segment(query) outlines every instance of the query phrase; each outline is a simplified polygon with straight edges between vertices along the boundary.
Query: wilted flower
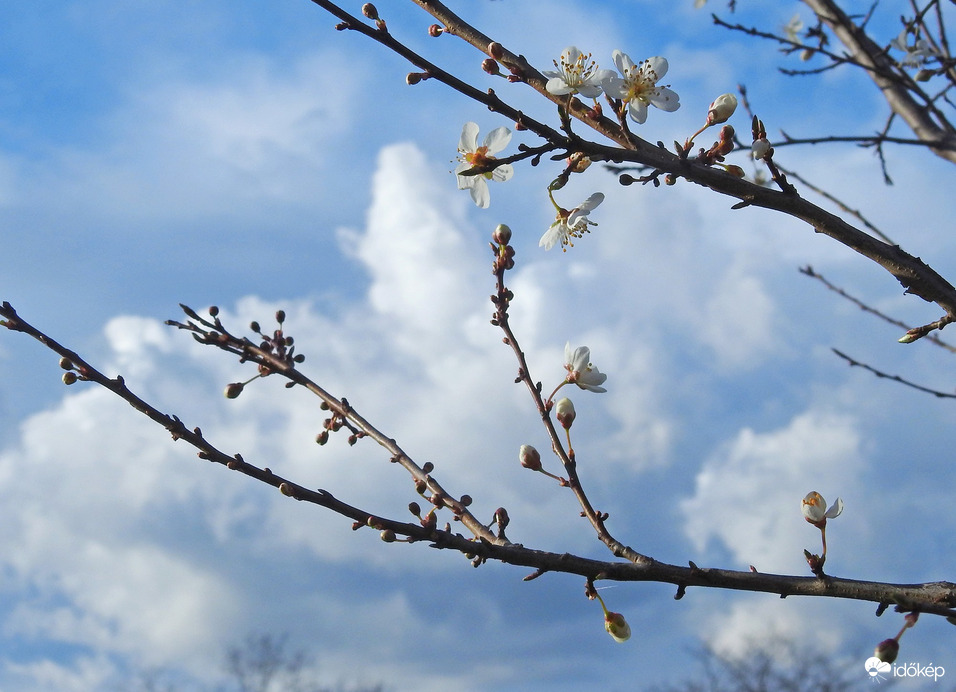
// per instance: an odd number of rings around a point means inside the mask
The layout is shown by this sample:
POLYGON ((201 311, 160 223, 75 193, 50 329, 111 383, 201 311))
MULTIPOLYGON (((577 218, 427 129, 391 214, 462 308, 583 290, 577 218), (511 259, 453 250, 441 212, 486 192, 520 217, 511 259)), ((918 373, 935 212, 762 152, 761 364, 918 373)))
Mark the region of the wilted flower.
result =
POLYGON ((568 341, 565 348, 565 368, 568 372, 566 383, 575 384, 580 388, 601 393, 608 391, 601 385, 607 380, 607 375, 600 372, 598 368, 589 362, 590 354, 589 348, 584 346, 578 347, 572 351, 568 341))
POLYGON ((583 54, 576 46, 570 46, 562 52, 559 61, 552 61, 557 70, 545 70, 541 73, 549 79, 545 87, 549 93, 556 95, 579 94, 587 98, 595 98, 601 94, 603 89, 602 82, 614 76, 613 70, 598 69, 596 64, 591 58, 591 53, 583 54))
POLYGON ((843 502, 840 497, 827 509, 825 499, 817 491, 812 491, 806 495, 802 502, 802 513, 807 521, 817 526, 822 527, 828 518, 834 518, 840 515, 843 510, 843 502))
POLYGON ((488 180, 503 182, 511 178, 514 172, 511 164, 503 164, 484 172, 473 175, 463 175, 464 172, 476 166, 489 167, 493 165, 496 159, 493 155, 503 150, 510 141, 512 134, 508 128, 502 126, 491 131, 486 137, 482 146, 477 145, 479 126, 473 122, 469 122, 464 125, 458 147, 458 159, 461 163, 455 169, 459 190, 469 189, 474 202, 481 208, 487 208, 490 203, 490 194, 487 184, 488 180))
POLYGON ((668 112, 676 111, 680 106, 678 94, 666 86, 657 86, 658 80, 664 77, 668 69, 668 63, 665 58, 657 56, 646 59, 640 65, 636 65, 627 54, 615 49, 612 55, 616 66, 623 77, 611 76, 604 84, 604 90, 610 97, 623 99, 630 106, 630 118, 641 125, 646 121, 648 104, 668 112))
POLYGON ((549 250, 559 243, 562 247, 568 245, 574 246, 570 239, 580 237, 589 230, 588 225, 597 225, 588 219, 588 214, 603 202, 604 198, 603 193, 594 193, 578 206, 570 211, 560 208, 556 203, 557 213, 555 220, 539 240, 539 246, 549 250))

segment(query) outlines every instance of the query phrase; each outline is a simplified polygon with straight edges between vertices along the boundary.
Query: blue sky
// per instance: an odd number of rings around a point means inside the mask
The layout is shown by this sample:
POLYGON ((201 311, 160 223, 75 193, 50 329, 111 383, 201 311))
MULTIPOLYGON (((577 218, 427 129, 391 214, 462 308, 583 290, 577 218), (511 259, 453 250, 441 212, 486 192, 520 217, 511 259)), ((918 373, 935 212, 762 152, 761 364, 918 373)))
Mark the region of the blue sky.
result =
MULTIPOLYGON (((596 166, 556 194, 568 208, 598 190, 608 198, 591 216, 599 225, 566 254, 536 247, 554 215, 545 191, 557 168, 519 166, 512 180, 492 187, 491 208, 477 209, 450 173, 462 124, 473 119, 484 132, 509 123, 431 81, 409 88, 401 60, 357 35, 335 32, 334 20, 309 2, 88 2, 0 5, 0 299, 168 412, 176 413, 224 449, 382 514, 404 514, 413 486, 372 445, 313 444, 324 417, 315 402, 265 379, 231 402, 222 397, 224 384, 251 376, 239 364, 161 325, 183 304, 221 306, 227 324, 264 323, 281 306, 311 375, 395 438, 418 462, 433 461, 446 489, 473 495, 479 517, 508 507, 513 541, 607 558, 564 491, 517 466, 519 445, 549 446, 526 394, 512 383, 515 365, 491 325, 489 233, 502 221, 514 229, 513 323, 535 373, 547 389, 561 380, 564 343, 586 344, 608 378, 606 394, 574 393, 578 464, 595 505, 611 513, 610 528, 623 542, 667 562, 804 574, 803 548, 818 550, 819 535, 799 515, 799 500, 811 489, 846 501, 846 511, 830 525, 828 567, 835 575, 901 582, 953 580, 949 403, 877 379, 836 359, 830 347, 933 387, 951 391, 951 355, 928 344, 898 345, 899 334, 797 273, 806 263, 899 319, 918 325, 941 316, 876 267, 797 222, 757 210, 731 211, 729 202, 688 184, 660 189, 623 187, 596 166)), ((109 393, 80 384, 64 389, 54 356, 20 335, 0 338, 0 521, 6 536, 0 566, 0 690, 113 690, 140 669, 168 669, 213 685, 225 649, 250 633, 288 634, 291 645, 311 652, 326 681, 384 681, 393 689, 622 689, 685 678, 702 641, 734 652, 774 634, 820 647, 859 670, 875 644, 899 630, 897 614, 875 619, 872 606, 691 590, 679 603, 662 584, 611 585, 601 594, 632 623, 633 639, 616 645, 579 579, 553 574, 525 584, 520 568, 470 563, 420 546, 388 545, 334 516, 207 464, 109 393)), ((718 29, 692 2, 560 2, 504 1, 464 3, 461 14, 542 69, 573 43, 610 68, 612 49, 670 60, 666 81, 682 98, 676 114, 653 110, 638 132, 651 141, 682 140, 697 129, 712 98, 744 83, 771 136, 870 133, 884 120, 876 91, 850 71, 787 80, 775 70, 787 60, 774 48, 718 29)), ((888 150, 895 186, 886 187, 870 151, 836 146, 778 150, 778 160, 837 194, 945 276, 956 277, 952 196, 941 195, 946 166, 919 150, 888 150)), ((544 119, 552 107, 479 71, 480 56, 451 37, 427 38, 428 17, 410 3, 379 4, 395 36, 544 119)), ((905 636, 901 659, 954 667, 951 625, 926 617, 905 636)), ((772 10, 742 7, 739 20, 780 28, 802 5, 781 2, 772 10)), ((888 6, 873 22, 887 42, 898 33, 898 12, 888 6)), ((536 140, 518 132, 508 150, 536 140)), ((730 122, 746 133, 745 114, 730 122)))

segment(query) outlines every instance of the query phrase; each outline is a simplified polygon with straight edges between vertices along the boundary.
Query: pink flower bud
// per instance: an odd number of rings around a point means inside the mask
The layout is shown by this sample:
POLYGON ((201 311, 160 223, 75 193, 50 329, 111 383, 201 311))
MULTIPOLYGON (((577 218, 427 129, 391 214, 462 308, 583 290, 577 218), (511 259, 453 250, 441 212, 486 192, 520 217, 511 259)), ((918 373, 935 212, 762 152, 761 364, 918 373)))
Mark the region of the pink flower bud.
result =
POLYGON ((561 425, 566 429, 570 428, 576 416, 573 404, 570 399, 565 397, 558 401, 556 405, 556 416, 561 425))
POLYGON ((519 452, 519 459, 522 466, 533 471, 540 471, 542 467, 541 462, 540 454, 532 445, 521 445, 519 452))

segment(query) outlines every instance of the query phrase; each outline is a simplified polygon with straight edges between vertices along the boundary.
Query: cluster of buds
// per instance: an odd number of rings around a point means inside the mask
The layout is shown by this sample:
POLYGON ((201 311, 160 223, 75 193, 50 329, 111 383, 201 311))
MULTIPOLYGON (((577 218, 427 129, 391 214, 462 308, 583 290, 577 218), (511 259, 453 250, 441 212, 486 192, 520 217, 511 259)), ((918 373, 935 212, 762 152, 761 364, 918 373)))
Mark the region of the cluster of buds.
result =
POLYGON ((71 385, 75 383, 79 380, 83 380, 87 379, 83 373, 82 369, 77 367, 68 357, 62 357, 59 361, 59 367, 65 371, 62 376, 63 383, 67 385, 71 385))
MULTIPOLYGON (((689 151, 696 137, 706 129, 714 125, 725 123, 732 116, 736 109, 738 103, 735 95, 730 93, 725 93, 718 97, 710 104, 704 125, 688 139, 683 147, 684 151, 689 151)), ((721 143, 725 139, 723 130, 721 136, 721 142, 714 145, 715 147, 719 145, 726 149, 726 145, 721 143)), ((732 142, 723 154, 729 153, 733 147, 732 142)), ((729 133, 729 138, 732 139, 734 129, 730 128, 729 133)))
MULTIPOLYGON (((285 311, 280 309, 274 314, 278 325, 271 335, 264 334, 261 330, 260 324, 256 321, 251 322, 250 329, 260 338, 259 349, 292 367, 305 361, 305 355, 295 353, 294 339, 284 333, 283 326, 286 316, 285 311)), ((257 375, 243 382, 234 382, 227 385, 224 391, 226 398, 234 399, 238 397, 247 385, 260 377, 265 377, 273 372, 267 363, 259 363, 257 375)), ((219 308, 213 305, 209 310, 209 314, 215 319, 218 326, 219 308)), ((247 360, 249 356, 243 355, 239 362, 247 360)), ((291 382, 285 386, 293 386, 291 382)))

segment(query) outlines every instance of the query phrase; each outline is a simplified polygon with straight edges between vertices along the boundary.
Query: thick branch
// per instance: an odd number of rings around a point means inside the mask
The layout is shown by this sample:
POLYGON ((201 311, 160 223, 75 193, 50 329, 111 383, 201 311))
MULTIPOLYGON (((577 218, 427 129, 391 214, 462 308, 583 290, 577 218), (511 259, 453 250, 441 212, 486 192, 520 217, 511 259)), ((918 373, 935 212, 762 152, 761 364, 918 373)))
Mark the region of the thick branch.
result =
MULTIPOLYGON (((227 456, 206 440, 198 428, 191 431, 176 417, 164 414, 129 390, 121 377, 107 378, 73 351, 60 344, 21 318, 8 302, 0 303, 0 326, 29 335, 71 363, 81 378, 101 385, 168 430, 175 439, 181 439, 200 450, 199 457, 218 463, 277 488, 294 499, 314 503, 355 521, 355 527, 368 526, 406 536, 413 541, 427 541, 434 548, 455 550, 466 555, 535 569, 534 577, 547 572, 561 572, 597 579, 670 583, 678 587, 676 598, 682 597, 687 587, 704 587, 779 594, 783 597, 799 595, 871 601, 879 604, 878 613, 895 604, 898 609, 956 617, 956 584, 945 582, 918 584, 895 584, 830 577, 803 577, 703 568, 690 563, 689 567, 667 564, 648 558, 635 562, 616 562, 600 561, 574 555, 535 550, 503 540, 471 539, 451 531, 390 520, 344 503, 323 490, 311 490, 244 461, 240 455, 227 456)), ((248 359, 271 368, 279 364, 254 352, 247 352, 248 359)), ((277 371, 285 377, 298 371, 277 371)), ((236 353, 228 344, 224 350, 236 353)))
POLYGON ((867 74, 881 90, 890 108, 903 119, 919 139, 931 145, 931 150, 943 159, 956 163, 956 132, 933 106, 920 104, 914 97, 911 90, 893 70, 894 65, 883 49, 872 40, 863 29, 854 23, 833 0, 802 0, 805 4, 823 20, 849 51, 854 61, 867 68, 867 74))

